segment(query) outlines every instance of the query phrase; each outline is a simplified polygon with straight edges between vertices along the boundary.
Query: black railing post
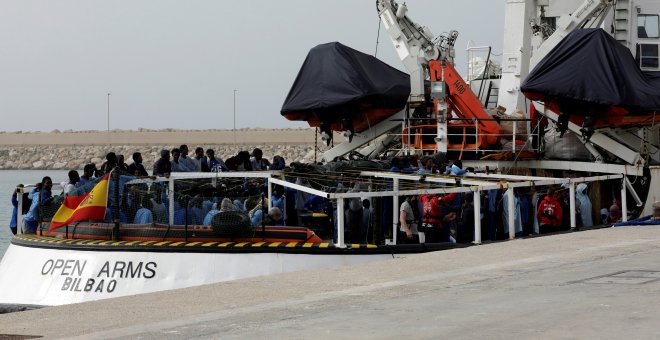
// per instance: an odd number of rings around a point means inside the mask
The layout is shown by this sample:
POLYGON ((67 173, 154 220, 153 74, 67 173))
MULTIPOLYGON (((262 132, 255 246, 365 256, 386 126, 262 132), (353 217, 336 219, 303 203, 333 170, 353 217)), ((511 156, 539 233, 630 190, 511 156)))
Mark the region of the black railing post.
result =
POLYGON ((43 218, 42 219, 43 213, 43 208, 44 206, 42 201, 42 197, 43 191, 42 193, 43 187, 43 182, 42 185, 38 192, 37 198, 38 200, 38 222, 39 236, 43 236, 42 224, 43 218))
POLYGON ((119 204, 119 181, 120 175, 117 167, 113 170, 112 177, 114 181, 114 199, 112 207, 113 211, 112 217, 113 215, 113 221, 114 225, 112 231, 112 240, 118 240, 119 238, 120 219, 119 204))
POLYGON ((267 215, 267 211, 265 211, 264 200, 264 196, 262 192, 260 199, 261 208, 262 214, 262 218, 261 222, 262 228, 262 241, 265 241, 266 231, 265 224, 265 220, 267 215))
POLYGON ((184 215, 185 223, 184 221, 185 226, 184 228, 185 238, 185 242, 189 241, 188 240, 188 223, 190 204, 190 199, 189 199, 186 197, 184 197, 184 199, 182 203, 184 203, 185 211, 184 215))

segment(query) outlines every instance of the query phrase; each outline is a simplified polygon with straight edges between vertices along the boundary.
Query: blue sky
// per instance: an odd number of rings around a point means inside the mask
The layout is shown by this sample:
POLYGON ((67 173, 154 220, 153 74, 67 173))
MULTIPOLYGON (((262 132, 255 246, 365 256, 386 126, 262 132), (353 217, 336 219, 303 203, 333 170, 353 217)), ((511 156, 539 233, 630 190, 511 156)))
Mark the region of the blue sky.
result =
MULTIPOLYGON (((0 4, 0 113, 4 119, 0 131, 105 130, 107 126, 107 95, 110 91, 110 128, 129 129, 146 128, 231 129, 233 125, 234 89, 238 90, 236 98, 236 126, 272 128, 300 127, 306 124, 290 122, 280 116, 279 110, 309 49, 319 44, 337 41, 368 54, 375 53, 378 22, 375 0, 306 1, 302 0, 261 1, 85 0, 3 0, 0 4)), ((409 16, 418 23, 429 27, 436 35, 454 29, 460 32, 457 44, 457 67, 462 73, 467 69, 465 47, 470 40, 477 45, 492 45, 496 54, 501 52, 505 0, 475 0, 457 1, 407 0, 409 16)), ((385 30, 381 27, 378 57, 392 66, 403 69, 385 30)))

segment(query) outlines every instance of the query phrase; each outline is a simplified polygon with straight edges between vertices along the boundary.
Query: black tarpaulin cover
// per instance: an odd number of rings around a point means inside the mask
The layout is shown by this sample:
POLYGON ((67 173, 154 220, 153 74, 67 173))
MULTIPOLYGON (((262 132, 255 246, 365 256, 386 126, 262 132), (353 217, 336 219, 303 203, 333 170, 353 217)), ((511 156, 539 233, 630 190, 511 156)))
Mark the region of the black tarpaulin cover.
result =
POLYGON ((655 74, 642 72, 628 49, 619 43, 602 29, 581 29, 570 33, 534 68, 520 88, 527 97, 533 100, 558 101, 561 105, 563 101, 575 100, 590 103, 624 108, 630 111, 648 111, 660 109, 660 78, 655 74))
MULTIPOLYGON (((393 68, 374 57, 355 50, 337 42, 319 45, 310 50, 284 103, 280 113, 288 119, 309 121, 312 126, 319 122, 334 122, 342 118, 357 119, 366 112, 372 111, 379 115, 396 113, 405 107, 410 91, 409 75, 393 68)), ((376 122, 371 120, 372 125, 376 122)))

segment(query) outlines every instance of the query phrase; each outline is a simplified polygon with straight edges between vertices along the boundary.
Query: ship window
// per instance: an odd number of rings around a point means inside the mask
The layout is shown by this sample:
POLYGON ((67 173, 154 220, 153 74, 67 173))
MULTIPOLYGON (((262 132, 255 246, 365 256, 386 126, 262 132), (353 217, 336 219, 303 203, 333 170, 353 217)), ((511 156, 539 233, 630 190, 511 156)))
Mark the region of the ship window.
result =
POLYGON ((656 38, 660 37, 660 23, 659 16, 657 15, 639 14, 637 19, 638 25, 638 38, 656 38))
POLYGON ((637 50, 637 58, 639 63, 642 68, 657 68, 660 66, 659 59, 659 48, 657 44, 639 44, 637 50))

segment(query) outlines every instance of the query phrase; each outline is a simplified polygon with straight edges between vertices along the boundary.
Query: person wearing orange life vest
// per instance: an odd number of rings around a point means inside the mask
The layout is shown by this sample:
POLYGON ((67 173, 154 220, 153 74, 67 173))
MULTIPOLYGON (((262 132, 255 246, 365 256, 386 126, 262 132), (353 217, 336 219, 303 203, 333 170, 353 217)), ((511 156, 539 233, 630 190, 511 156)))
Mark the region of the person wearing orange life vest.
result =
POLYGON ((450 233, 449 222, 453 221, 456 217, 456 212, 447 212, 445 208, 458 198, 458 194, 453 193, 448 195, 443 196, 432 194, 421 195, 420 197, 422 204, 422 226, 419 230, 424 232, 426 243, 450 242, 450 233))

